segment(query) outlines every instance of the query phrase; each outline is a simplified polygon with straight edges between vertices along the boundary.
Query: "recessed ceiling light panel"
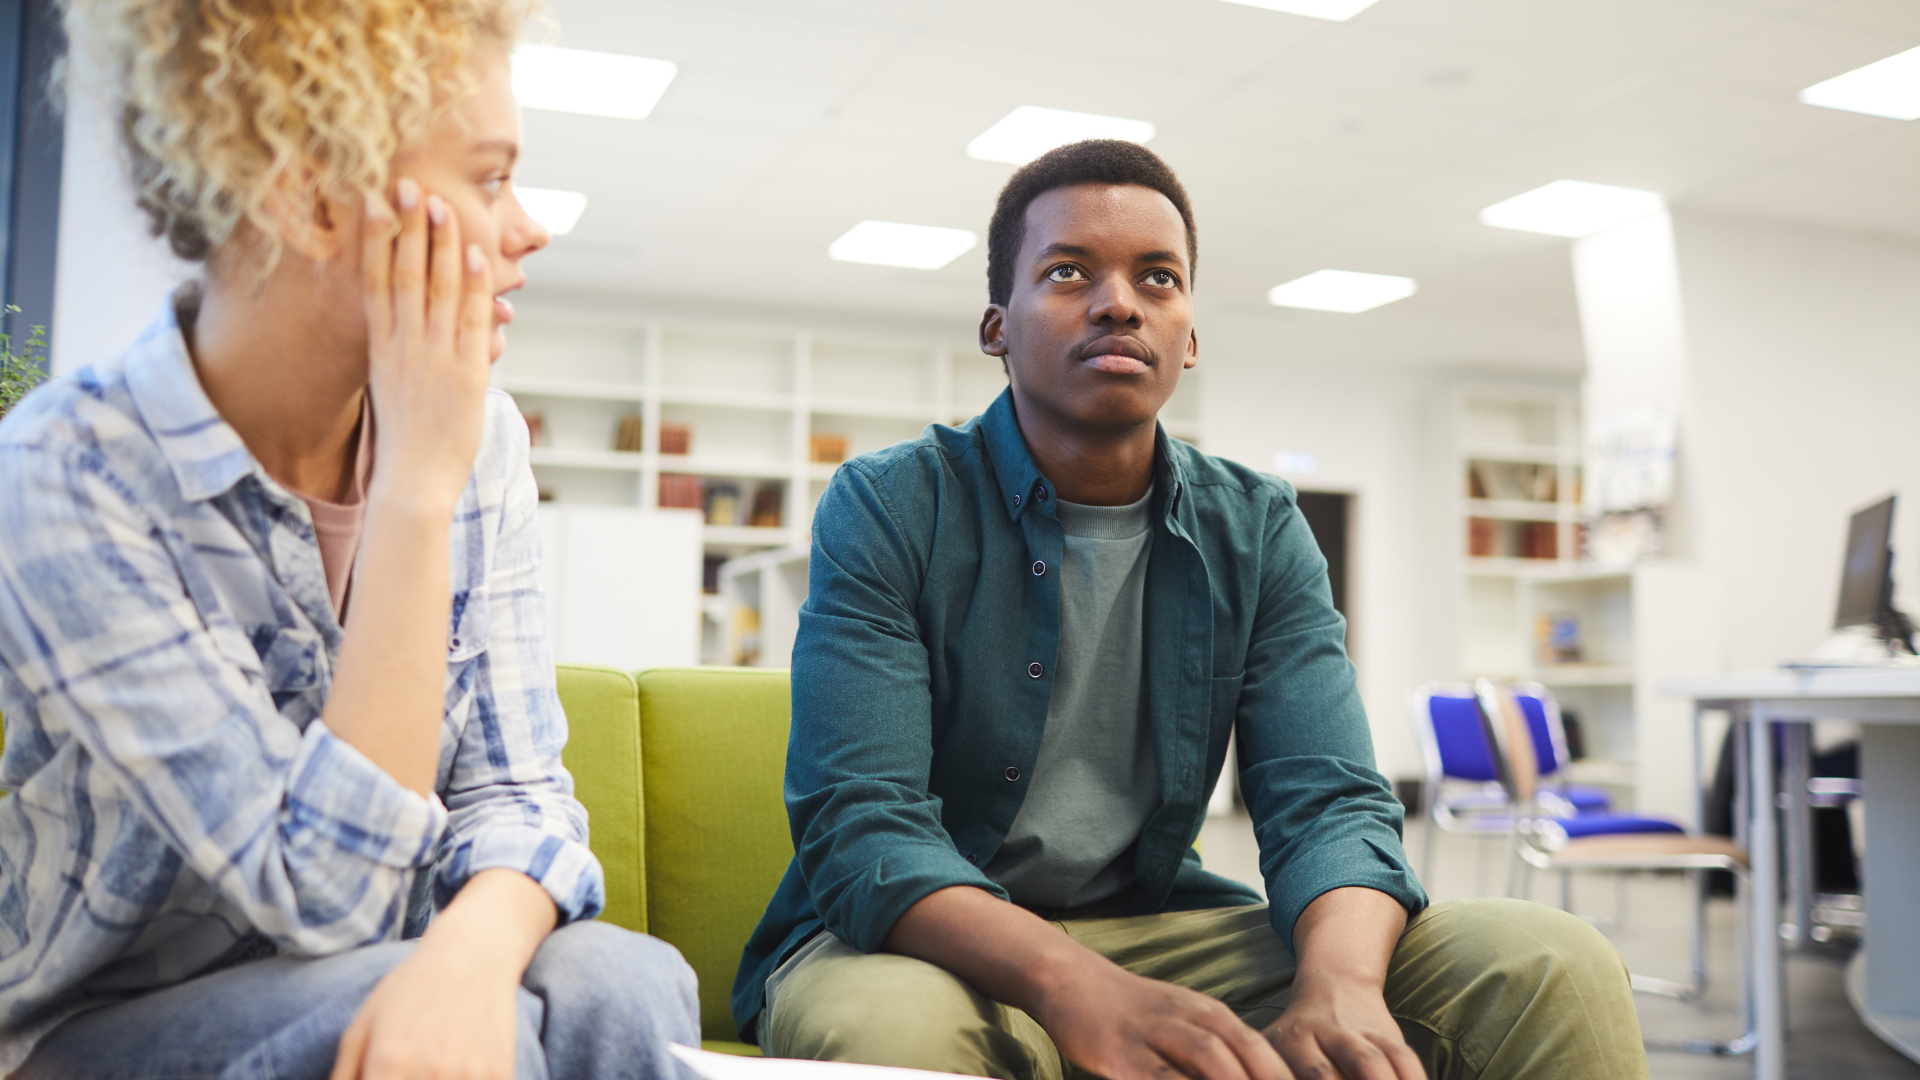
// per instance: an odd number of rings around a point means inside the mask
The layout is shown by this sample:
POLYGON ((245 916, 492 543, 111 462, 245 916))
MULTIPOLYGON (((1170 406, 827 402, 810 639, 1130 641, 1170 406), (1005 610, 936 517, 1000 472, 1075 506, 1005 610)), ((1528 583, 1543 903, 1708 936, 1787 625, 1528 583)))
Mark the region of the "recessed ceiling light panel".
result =
POLYGON ((587 205, 587 197, 584 193, 562 190, 515 186, 512 191, 529 216, 553 235, 564 235, 572 230, 587 205))
POLYGON ((1323 269, 1273 288, 1267 295, 1268 302, 1277 306, 1347 313, 1360 313, 1413 295, 1418 290, 1416 281, 1408 277, 1327 269, 1323 269))
POLYGON ((967 153, 971 158, 1015 164, 1024 164, 1059 146, 1087 139, 1118 139, 1142 144, 1153 138, 1156 128, 1151 122, 1032 106, 1020 106, 968 144, 967 153))
POLYGON ((1920 48, 1914 48, 1814 85, 1800 92, 1799 100, 1805 104, 1901 120, 1920 119, 1920 48))
POLYGON ((1663 197, 1655 192, 1563 179, 1484 208, 1479 217, 1483 225, 1572 238, 1583 237, 1662 210, 1665 206, 1663 197))
POLYGON ((539 45, 522 45, 512 57, 512 87, 515 98, 522 107, 626 119, 642 119, 651 112, 677 72, 677 65, 667 61, 612 53, 539 45))
POLYGON ((940 269, 977 245, 977 235, 968 230, 868 220, 861 222, 833 242, 827 250, 834 260, 918 269, 940 269))
POLYGON ((1374 4, 1378 0, 1228 0, 1228 2, 1332 21, 1345 21, 1374 4))

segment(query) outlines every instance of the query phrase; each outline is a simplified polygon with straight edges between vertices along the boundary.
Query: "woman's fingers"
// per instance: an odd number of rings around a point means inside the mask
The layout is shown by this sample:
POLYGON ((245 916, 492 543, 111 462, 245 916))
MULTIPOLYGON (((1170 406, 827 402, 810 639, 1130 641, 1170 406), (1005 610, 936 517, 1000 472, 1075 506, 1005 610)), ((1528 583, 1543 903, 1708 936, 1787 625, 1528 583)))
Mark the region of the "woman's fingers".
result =
POLYGON ((458 349, 462 360, 478 363, 483 371, 490 362, 493 327, 493 292, 490 266, 479 244, 468 244, 461 262, 464 268, 465 289, 461 303, 458 349))
POLYGON ((369 192, 365 197, 365 211, 362 227, 362 285, 370 339, 381 340, 390 335, 393 325, 394 309, 391 285, 394 233, 394 221, 392 212, 382 196, 369 192))
POLYGON ((427 208, 418 184, 411 178, 403 178, 396 183, 396 199, 399 209, 400 232, 396 242, 392 275, 396 329, 407 339, 417 341, 425 334, 428 234, 427 208))
POLYGON ((463 312, 462 300, 466 275, 461 242, 461 230, 456 216, 438 195, 428 195, 425 201, 430 233, 431 252, 428 265, 429 282, 428 286, 426 334, 431 348, 452 348, 463 312))
POLYGON ((370 1032, 370 1027, 364 1012, 355 1017, 340 1039, 333 1068, 329 1075, 329 1080, 359 1080, 370 1032))

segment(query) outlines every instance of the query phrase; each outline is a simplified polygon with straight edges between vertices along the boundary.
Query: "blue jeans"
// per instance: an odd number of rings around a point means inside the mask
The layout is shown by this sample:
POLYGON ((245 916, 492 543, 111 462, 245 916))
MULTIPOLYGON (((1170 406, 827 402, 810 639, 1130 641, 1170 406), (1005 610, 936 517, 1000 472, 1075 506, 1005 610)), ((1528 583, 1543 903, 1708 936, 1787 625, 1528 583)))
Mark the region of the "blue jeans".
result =
MULTIPOLYGON (((77 1016, 54 1030, 12 1080, 325 1080, 333 1065, 338 1040, 376 984, 411 954, 413 941, 375 944, 323 959, 270 958, 245 964, 77 1016)), ((687 1075, 667 1051, 669 1042, 700 1046, 696 976, 674 948, 656 939, 597 921, 560 927, 543 942, 521 982, 514 1080, 678 1080, 687 1075)))

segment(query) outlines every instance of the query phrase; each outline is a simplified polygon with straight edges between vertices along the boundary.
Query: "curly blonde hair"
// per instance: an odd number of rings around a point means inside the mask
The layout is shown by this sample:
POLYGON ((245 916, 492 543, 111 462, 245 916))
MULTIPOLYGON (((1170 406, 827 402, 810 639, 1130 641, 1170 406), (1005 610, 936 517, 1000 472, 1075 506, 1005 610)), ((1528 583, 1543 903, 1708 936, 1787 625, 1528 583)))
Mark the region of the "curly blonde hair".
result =
POLYGON ((423 132, 436 113, 472 83, 463 62, 478 43, 512 44, 530 0, 62 0, 74 61, 69 78, 93 80, 119 114, 121 138, 141 209, 179 257, 205 261, 245 222, 266 239, 270 266, 283 239, 266 208, 271 191, 293 169, 306 194, 383 191, 395 152, 423 132))

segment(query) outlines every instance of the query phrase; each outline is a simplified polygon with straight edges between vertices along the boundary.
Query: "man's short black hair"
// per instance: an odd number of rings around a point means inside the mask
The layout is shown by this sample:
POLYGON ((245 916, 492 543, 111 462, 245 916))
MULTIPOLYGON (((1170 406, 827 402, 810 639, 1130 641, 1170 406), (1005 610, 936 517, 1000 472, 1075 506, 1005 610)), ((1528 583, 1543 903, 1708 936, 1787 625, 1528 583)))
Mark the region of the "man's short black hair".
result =
POLYGON ((1189 258, 1189 274, 1197 261, 1197 233, 1188 195, 1170 167, 1158 155, 1135 143, 1105 138, 1071 143, 1050 151, 1017 170, 999 194, 988 235, 989 303, 1005 305, 1010 299, 1016 272, 1015 265, 1024 236, 1025 214, 1032 201, 1050 190, 1085 183, 1140 185, 1159 192, 1175 206, 1185 226, 1189 258))

